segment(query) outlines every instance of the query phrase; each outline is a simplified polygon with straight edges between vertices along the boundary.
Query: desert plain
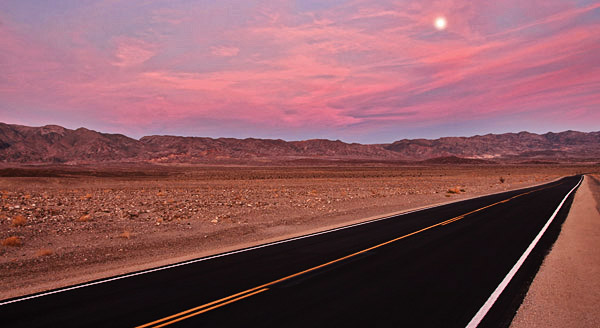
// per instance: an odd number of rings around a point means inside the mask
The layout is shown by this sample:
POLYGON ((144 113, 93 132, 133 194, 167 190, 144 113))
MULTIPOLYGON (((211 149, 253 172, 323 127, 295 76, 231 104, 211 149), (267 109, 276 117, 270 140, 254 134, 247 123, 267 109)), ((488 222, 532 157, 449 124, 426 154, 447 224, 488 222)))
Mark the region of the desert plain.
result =
POLYGON ((29 166, 0 168, 0 282, 0 300, 73 284, 278 240, 371 219, 416 208, 545 183, 568 175, 600 172, 599 166, 590 164, 570 164, 418 165, 375 165, 342 164, 325 166, 248 167, 242 166, 140 166, 130 165, 108 166, 29 166))

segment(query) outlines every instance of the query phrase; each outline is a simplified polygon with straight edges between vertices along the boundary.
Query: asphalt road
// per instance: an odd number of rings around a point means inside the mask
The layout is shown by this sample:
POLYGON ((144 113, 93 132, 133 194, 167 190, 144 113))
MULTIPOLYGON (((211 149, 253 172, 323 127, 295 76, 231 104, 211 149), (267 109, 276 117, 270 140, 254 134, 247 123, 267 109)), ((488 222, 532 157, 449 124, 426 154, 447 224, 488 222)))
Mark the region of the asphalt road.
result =
MULTIPOLYGON (((119 277, 45 295, 33 295, 29 298, 0 301, 0 326, 5 327, 257 327, 337 327, 341 326, 382 327, 466 327, 513 268, 567 195, 580 182, 580 176, 573 176, 545 185, 453 203, 289 241, 201 259, 171 267, 119 277)), ((509 324, 543 258, 557 237, 573 198, 571 193, 537 244, 491 307, 482 317, 479 327, 503 327, 509 324)))

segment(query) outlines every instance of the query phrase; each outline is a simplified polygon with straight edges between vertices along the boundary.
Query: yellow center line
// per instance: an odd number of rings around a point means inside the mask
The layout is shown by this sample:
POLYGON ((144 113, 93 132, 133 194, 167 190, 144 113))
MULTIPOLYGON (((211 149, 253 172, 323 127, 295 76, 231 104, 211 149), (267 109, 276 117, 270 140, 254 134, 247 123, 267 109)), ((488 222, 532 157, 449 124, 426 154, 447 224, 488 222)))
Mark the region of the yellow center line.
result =
MULTIPOLYGON (((259 287, 251 289, 238 293, 231 295, 227 297, 198 306, 178 313, 155 321, 138 326, 135 328, 142 328, 150 326, 170 319, 178 317, 182 315, 202 309, 228 300, 243 295, 260 288, 260 285, 259 287)), ((228 304, 227 302, 223 304, 228 304)))
POLYGON ((284 277, 238 293, 195 307, 155 321, 138 326, 135 328, 145 328, 163 322, 165 322, 154 327, 162 327, 214 309, 268 290, 268 287, 284 281, 319 269, 370 251, 395 242, 436 227, 446 225, 464 218, 469 215, 499 204, 507 202, 518 197, 538 191, 557 186, 557 185, 546 187, 523 193, 489 205, 480 208, 450 219, 438 223, 402 236, 393 239, 348 255, 284 277), (174 318, 178 318, 173 320, 167 321, 174 318))
POLYGON ((209 311, 217 308, 237 301, 246 298, 263 292, 268 290, 268 288, 264 288, 249 294, 244 295, 220 304, 205 309, 176 319, 159 325, 155 326, 155 328, 163 327, 186 319, 195 316, 209 311))
MULTIPOLYGON (((247 290, 234 295, 236 295, 243 295, 250 292, 267 287, 304 274, 350 258, 394 242, 433 228, 442 224, 442 222, 436 224, 419 230, 368 248, 331 261, 305 270, 273 281, 247 290)), ((154 321, 150 323, 139 326, 137 328, 147 327, 153 324, 165 321, 171 318, 177 317, 195 310, 198 309, 204 308, 212 304, 221 303, 219 302, 235 297, 233 295, 228 297, 202 305, 193 309, 187 310, 165 318, 154 321)))
POLYGON ((446 221, 442 222, 442 225, 446 225, 459 220, 464 218, 464 216, 462 215, 457 217, 456 217, 446 221))

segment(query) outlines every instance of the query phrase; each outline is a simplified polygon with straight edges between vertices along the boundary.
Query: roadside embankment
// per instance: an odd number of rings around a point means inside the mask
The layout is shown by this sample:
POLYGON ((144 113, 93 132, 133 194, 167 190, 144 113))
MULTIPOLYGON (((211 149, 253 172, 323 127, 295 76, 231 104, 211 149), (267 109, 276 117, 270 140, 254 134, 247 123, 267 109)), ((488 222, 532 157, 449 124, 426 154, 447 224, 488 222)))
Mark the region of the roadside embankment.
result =
POLYGON ((553 328, 576 327, 580 328, 591 327, 600 327, 600 176, 586 176, 576 194, 569 214, 563 226, 560 234, 550 253, 546 257, 511 325, 512 328, 530 328, 534 327, 553 328))

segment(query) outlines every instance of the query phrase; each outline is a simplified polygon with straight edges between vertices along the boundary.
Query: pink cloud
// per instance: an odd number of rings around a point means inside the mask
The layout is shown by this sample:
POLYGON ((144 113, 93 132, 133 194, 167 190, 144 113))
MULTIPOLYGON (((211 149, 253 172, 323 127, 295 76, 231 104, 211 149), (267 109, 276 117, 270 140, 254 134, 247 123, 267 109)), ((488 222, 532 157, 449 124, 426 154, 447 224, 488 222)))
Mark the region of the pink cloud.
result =
POLYGON ((235 56, 239 54, 240 49, 236 47, 226 46, 213 46, 215 47, 211 47, 211 53, 216 56, 229 57, 235 56))
POLYGON ((138 65, 143 63, 155 55, 156 51, 154 50, 155 46, 142 40, 128 37, 119 37, 116 41, 116 49, 115 56, 117 60, 114 65, 122 67, 126 67, 138 65))
MULTIPOLYGON (((600 39, 595 32, 600 26, 600 20, 591 16, 600 6, 596 4, 580 7, 559 1, 525 4, 518 1, 495 3, 445 1, 421 2, 413 1, 400 5, 392 1, 354 1, 331 7, 327 4, 304 4, 306 10, 283 0, 270 3, 259 2, 239 10, 220 3, 166 7, 158 3, 139 10, 126 4, 78 9, 43 26, 19 17, 0 17, 0 66, 4 75, 0 78, 0 104, 30 108, 51 108, 57 119, 70 120, 80 116, 82 126, 91 121, 114 131, 134 125, 137 132, 150 134, 156 125, 182 126, 204 120, 234 122, 239 131, 279 131, 286 127, 308 137, 317 130, 347 135, 376 133, 383 125, 404 127, 432 125, 437 122, 501 119, 517 113, 528 115, 542 109, 566 108, 564 116, 575 122, 598 105, 600 76, 593 57, 599 50, 600 39), (445 15, 450 23, 445 31, 435 31, 431 22, 436 15, 445 15)), ((10 120, 17 116, 0 108, 0 120, 10 120)))

